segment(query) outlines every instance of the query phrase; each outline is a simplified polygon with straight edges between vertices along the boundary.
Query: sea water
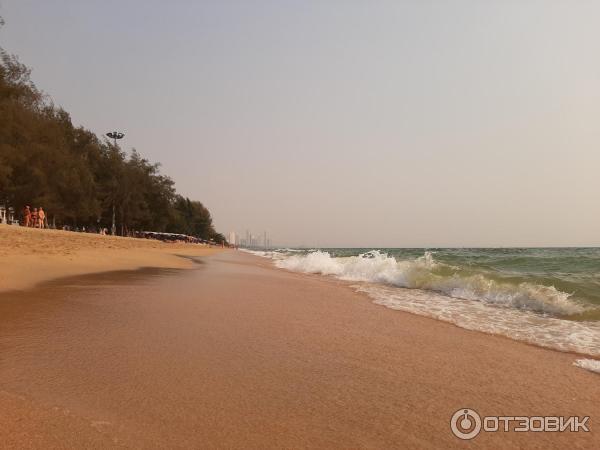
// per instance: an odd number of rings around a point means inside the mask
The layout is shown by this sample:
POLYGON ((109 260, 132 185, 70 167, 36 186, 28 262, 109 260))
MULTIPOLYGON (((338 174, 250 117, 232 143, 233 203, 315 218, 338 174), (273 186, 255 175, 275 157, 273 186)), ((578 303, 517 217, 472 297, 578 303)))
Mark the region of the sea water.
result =
POLYGON ((376 303, 393 309, 406 311, 452 323, 464 328, 503 336, 550 348, 600 357, 600 248, 427 249, 360 248, 337 248, 333 249, 281 249, 265 252, 252 252, 260 256, 271 258, 277 267, 293 271, 331 276, 352 282, 354 288, 369 295, 376 303))

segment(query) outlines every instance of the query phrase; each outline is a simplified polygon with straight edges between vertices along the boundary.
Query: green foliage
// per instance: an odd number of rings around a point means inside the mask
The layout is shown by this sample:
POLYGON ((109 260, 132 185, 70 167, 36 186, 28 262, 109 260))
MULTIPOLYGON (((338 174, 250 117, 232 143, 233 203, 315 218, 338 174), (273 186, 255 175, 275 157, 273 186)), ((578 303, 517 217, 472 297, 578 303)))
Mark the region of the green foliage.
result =
POLYGON ((176 233, 180 233, 197 236, 203 236, 208 239, 212 239, 215 233, 212 223, 212 219, 208 210, 199 201, 191 201, 190 199, 177 195, 173 204, 172 219, 166 231, 176 233))
POLYGON ((134 149, 129 156, 108 140, 99 138, 89 130, 74 126, 68 113, 52 104, 35 86, 30 78, 30 70, 15 57, 0 49, 0 202, 21 211, 26 204, 32 207, 44 206, 51 224, 61 225, 111 228, 114 207, 119 232, 124 234, 136 230, 146 230, 182 233, 206 239, 223 238, 215 232, 209 211, 199 201, 193 201, 176 194, 174 181, 159 172, 159 164, 154 164, 145 159, 134 149))

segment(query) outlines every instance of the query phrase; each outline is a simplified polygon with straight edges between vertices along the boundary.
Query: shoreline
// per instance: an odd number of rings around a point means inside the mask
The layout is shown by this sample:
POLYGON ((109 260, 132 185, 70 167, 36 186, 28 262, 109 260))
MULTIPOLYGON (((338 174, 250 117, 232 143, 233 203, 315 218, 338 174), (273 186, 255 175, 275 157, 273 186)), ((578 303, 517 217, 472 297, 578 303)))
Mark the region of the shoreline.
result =
POLYGON ((33 288, 40 283, 67 277, 122 270, 134 270, 147 267, 184 269, 193 267, 193 262, 183 257, 207 256, 224 250, 193 244, 175 243, 171 244, 153 240, 112 236, 56 230, 27 228, 0 224, 0 259, 2 266, 0 273, 0 292, 25 290, 33 288))
POLYGON ((461 448, 465 444, 450 433, 449 417, 460 408, 472 408, 484 415, 591 415, 591 433, 483 433, 473 441, 483 448, 548 448, 597 446, 600 386, 597 375, 572 366, 573 355, 462 328, 447 322, 381 307, 340 280, 277 269, 265 260, 233 251, 206 257, 196 270, 173 273, 109 273, 83 276, 74 281, 45 284, 43 299, 31 291, 2 295, 8 302, 0 302, 0 347, 6 364, 0 365, 0 433, 8 447, 57 448, 63 443, 81 447, 102 441, 102 447, 183 447, 198 446, 240 448, 355 448, 432 447, 461 448))
POLYGON ((245 253, 269 262, 271 267, 291 273, 339 281, 350 288, 355 292, 363 294, 373 303, 391 310, 404 312, 451 324, 459 328, 489 335, 498 336, 530 345, 563 353, 569 353, 598 362, 598 368, 593 371, 600 373, 600 347, 598 321, 590 318, 575 320, 568 318, 540 313, 524 308, 504 308, 463 297, 452 295, 430 288, 412 288, 366 279, 360 276, 355 280, 341 276, 336 273, 320 272, 312 267, 306 271, 302 268, 287 268, 285 258, 280 259, 251 252, 245 253), (479 320, 482 316, 488 320, 479 320), (569 337, 578 336, 577 340, 569 337), (431 302, 429 306, 424 300, 431 302), (554 333, 550 339, 550 333, 554 333))
MULTIPOLYGON (((286 271, 287 273, 319 279, 319 277, 339 282, 339 286, 346 288, 350 291, 363 297, 366 301, 371 303, 375 306, 386 309, 393 313, 407 314, 412 315, 435 322, 446 324, 466 332, 474 333, 497 337, 508 341, 509 342, 514 342, 548 351, 571 355, 578 357, 597 360, 600 361, 600 359, 590 355, 569 350, 562 350, 543 346, 529 341, 513 339, 503 334, 499 334, 478 330, 474 330, 462 327, 456 323, 435 318, 424 314, 398 309, 394 309, 379 303, 366 292, 357 290, 351 286, 357 282, 341 280, 318 274, 295 272, 288 269, 275 267, 274 269, 286 271)), ((397 288, 402 289, 410 290, 410 288, 397 288)))
MULTIPOLYGON (((0 224, 0 241, 15 231, 19 233, 35 233, 26 237, 34 237, 32 245, 38 244, 39 238, 59 244, 50 255, 44 255, 37 259, 32 259, 33 254, 18 255, 10 254, 11 249, 4 246, 0 252, 4 266, 0 272, 0 294, 15 291, 30 291, 39 285, 49 282, 58 283, 65 279, 89 275, 107 274, 121 272, 134 272, 146 269, 192 269, 196 263, 195 258, 201 258, 228 250, 221 248, 179 243, 169 244, 154 240, 84 233, 75 233, 76 244, 65 248, 59 245, 72 240, 74 232, 68 231, 17 227, 0 224), (89 243, 100 244, 100 248, 88 250, 79 247, 85 240, 89 243)), ((416 312, 392 308, 380 303, 366 292, 353 288, 357 283, 319 274, 300 272, 276 266, 271 259, 261 257, 250 252, 242 253, 254 259, 254 264, 261 267, 285 272, 292 275, 330 282, 362 297, 371 304, 397 313, 413 315, 436 322, 447 324, 464 331, 496 337, 541 349, 571 355, 575 358, 581 358, 593 361, 600 361, 600 357, 574 351, 548 347, 530 341, 515 339, 503 334, 465 328, 456 323, 416 312)))

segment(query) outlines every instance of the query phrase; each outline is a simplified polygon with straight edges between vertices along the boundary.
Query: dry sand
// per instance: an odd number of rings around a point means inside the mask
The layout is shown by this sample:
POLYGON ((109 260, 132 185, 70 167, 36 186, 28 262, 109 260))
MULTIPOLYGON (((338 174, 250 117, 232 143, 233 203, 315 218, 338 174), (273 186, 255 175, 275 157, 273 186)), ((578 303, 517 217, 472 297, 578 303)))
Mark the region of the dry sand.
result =
POLYGON ((44 230, 4 225, 0 224, 0 291, 24 289, 43 281, 68 276, 79 275, 114 270, 128 270, 144 267, 188 268, 194 265, 189 259, 181 258, 176 255, 204 256, 221 250, 192 244, 169 244, 152 240, 107 236, 94 234, 70 232, 55 230, 44 230))
POLYGON ((8 448, 458 448, 600 448, 600 376, 572 366, 574 355, 547 350, 503 338, 467 331, 445 323, 380 307, 340 282, 322 277, 301 275, 271 268, 269 261, 232 251, 210 256, 190 271, 150 270, 92 275, 39 285, 35 290, 0 294, 0 446, 8 448), (590 433, 486 433, 465 444, 450 433, 449 420, 454 411, 467 406, 485 415, 591 415, 590 433))

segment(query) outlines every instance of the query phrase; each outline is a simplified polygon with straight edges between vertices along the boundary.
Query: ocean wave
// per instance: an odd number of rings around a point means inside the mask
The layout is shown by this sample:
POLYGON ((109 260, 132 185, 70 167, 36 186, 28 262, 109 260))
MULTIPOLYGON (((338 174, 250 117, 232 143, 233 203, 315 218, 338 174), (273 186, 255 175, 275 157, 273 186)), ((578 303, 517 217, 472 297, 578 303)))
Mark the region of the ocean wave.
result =
POLYGON ((556 316, 564 316, 584 313, 586 307, 571 299, 571 294, 559 291, 553 286, 547 286, 526 282, 515 284, 494 280, 481 273, 464 273, 457 267, 436 262, 432 252, 427 252, 416 260, 398 260, 379 251, 371 251, 358 256, 342 257, 332 257, 329 252, 315 251, 307 254, 294 254, 285 256, 281 254, 265 256, 273 258, 277 267, 300 272, 335 276, 343 280, 375 283, 405 288, 438 292, 450 297, 480 302, 492 306, 524 310, 556 316))
POLYGON ((353 286, 359 291, 366 293, 375 303, 394 310, 399 310, 451 323, 465 329, 503 336, 516 340, 561 351, 572 352, 594 356, 600 356, 600 322, 566 320, 522 309, 494 307, 483 302, 450 297, 437 292, 414 289, 406 289, 368 283, 353 286))
MULTIPOLYGON (((512 282, 493 278, 493 273, 483 267, 456 266, 435 260, 435 252, 425 252, 422 256, 399 260, 380 251, 374 250, 355 256, 336 257, 325 251, 295 252, 277 250, 269 252, 251 252, 272 259, 277 267, 293 271, 333 276, 339 279, 356 282, 353 286, 356 290, 367 294, 375 303, 391 309, 404 311, 452 323, 462 328, 506 337, 544 347, 594 356, 600 356, 600 322, 567 320, 563 317, 586 312, 596 307, 590 305, 583 305, 571 298, 571 294, 559 290, 554 287, 532 282, 512 282)), ((590 371, 597 367, 595 363, 585 363, 590 371)))
POLYGON ((257 250, 252 250, 248 249, 240 248, 240 251, 264 258, 275 259, 279 259, 277 258, 283 257, 284 253, 280 250, 267 250, 263 251, 257 250))
POLYGON ((578 359, 580 360, 576 360, 573 364, 578 367, 600 374, 600 361, 598 360, 586 359, 578 359))

